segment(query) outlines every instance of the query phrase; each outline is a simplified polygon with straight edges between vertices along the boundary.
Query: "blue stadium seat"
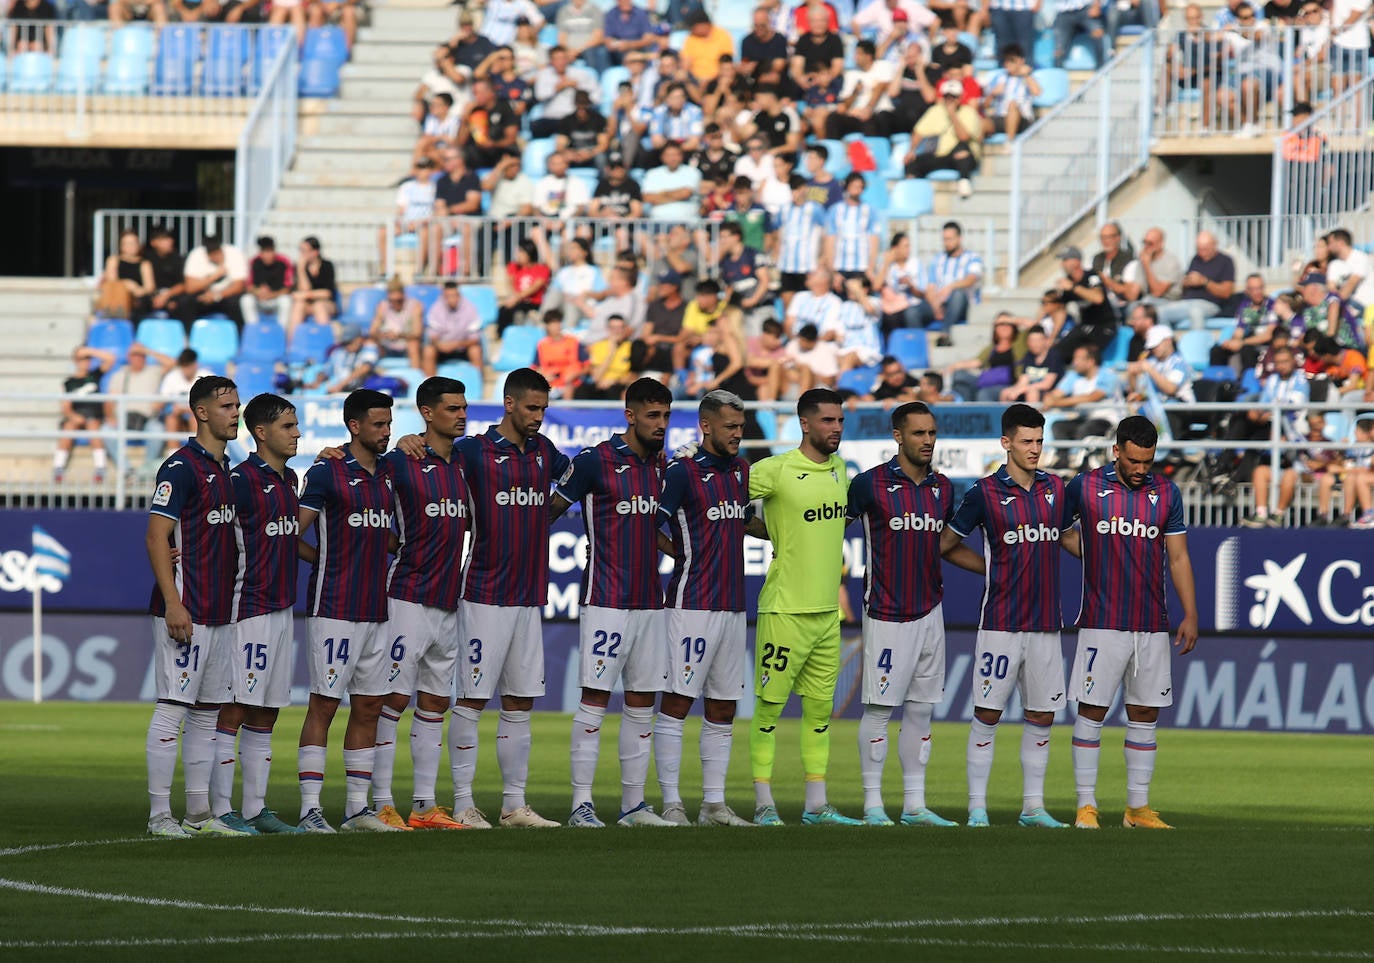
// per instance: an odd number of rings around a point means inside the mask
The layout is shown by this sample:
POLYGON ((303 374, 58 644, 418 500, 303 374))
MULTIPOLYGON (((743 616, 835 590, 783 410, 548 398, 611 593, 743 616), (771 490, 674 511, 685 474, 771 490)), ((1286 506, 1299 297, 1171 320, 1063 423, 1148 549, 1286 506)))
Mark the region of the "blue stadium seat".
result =
POLYGON ((427 313, 429 309, 439 298, 441 294, 441 289, 438 285, 422 284, 412 284, 405 287, 406 296, 415 299, 421 303, 423 311, 427 313))
POLYGON ((36 94, 47 93, 52 90, 54 77, 54 60, 50 54, 42 52, 24 52, 14 56, 11 65, 8 88, 11 93, 27 93, 36 94))
POLYGON ((253 52, 252 69, 249 85, 249 95, 255 94, 261 88, 270 67, 281 48, 294 43, 294 31, 288 26, 262 27, 257 33, 257 42, 253 52))
POLYGON ((8 69, 7 71, 8 62, 2 57, 0 57, 0 90, 2 90, 6 87, 8 69))
POLYGON ((1236 377, 1235 372, 1229 366, 1223 365, 1213 365, 1209 364, 1200 376, 1204 379, 1221 382, 1234 381, 1236 377))
POLYGON ((493 368, 498 371, 506 372, 531 365, 535 361, 537 344, 543 335, 542 329, 534 326, 516 324, 507 328, 501 340, 498 358, 493 363, 493 368))
POLYGON ((134 340, 133 326, 129 321, 122 319, 109 319, 97 318, 91 324, 86 336, 86 346, 114 352, 118 361, 121 365, 126 361, 129 348, 134 340))
POLYGON ((859 395, 867 394, 871 392, 881 370, 880 365, 854 368, 844 372, 839 377, 837 386, 840 391, 849 391, 859 395))
POLYGON ((61 93, 91 93, 97 89, 101 75, 101 61, 99 55, 80 51, 63 55, 58 64, 56 84, 56 92, 61 93))
POLYGON ((1033 77, 1041 85, 1041 94, 1034 99, 1034 106, 1038 109, 1043 109, 1055 106, 1067 98, 1069 91, 1069 79, 1068 70, 1050 67, 1033 71, 1033 77))
POLYGON ((237 328, 233 321, 226 319, 204 318, 193 323, 189 339, 189 346, 196 351, 201 363, 212 366, 223 365, 234 359, 239 351, 239 340, 237 328))
MULTIPOLYGON (((748 32, 752 30, 752 21, 753 5, 746 3, 724 3, 716 5, 713 17, 715 24, 731 32, 738 31, 748 32)), ((740 49, 736 43, 736 50, 740 49)))
POLYGON ((594 168, 588 168, 578 167, 576 168, 570 168, 568 172, 569 177, 583 182, 587 188, 587 192, 589 197, 594 194, 600 176, 598 171, 594 168))
POLYGON ((929 180, 908 178, 899 180, 892 189, 890 193, 887 215, 892 218, 915 218, 933 213, 934 203, 934 192, 929 180))
POLYGON ((257 395, 275 391, 275 368, 271 361, 245 360, 235 364, 233 379, 237 385, 240 401, 244 404, 257 395))
POLYGON ((540 30, 538 34, 538 41, 540 45, 546 48, 550 48, 554 46, 558 43, 558 30, 556 25, 551 22, 547 22, 540 30))
POLYGON ((111 58, 122 57, 142 58, 145 62, 151 58, 154 46, 155 32, 151 23, 131 23, 117 29, 111 34, 110 54, 111 58))
MULTIPOLYGON (((415 391, 418 387, 427 377, 423 371, 409 366, 389 366, 386 370, 387 376, 397 378, 406 384, 408 393, 412 398, 415 391)), ((394 420, 396 416, 396 412, 404 410, 414 411, 413 406, 399 406, 392 415, 394 420)), ((405 432, 397 432, 397 426, 393 419, 393 436, 399 438, 405 432)), ((425 431, 422 423, 417 432, 421 434, 425 431)))
POLYGON ((238 357, 241 361, 252 361, 269 363, 285 360, 287 353, 285 331, 281 324, 271 321, 245 325, 240 338, 238 357))
POLYGON ((925 331, 921 329, 911 329, 903 328, 892 331, 888 338, 886 350, 888 354, 898 358, 909 371, 922 370, 930 366, 929 349, 925 331))
POLYGON ((1210 359, 1210 350, 1216 341, 1215 333, 1204 330, 1189 330, 1177 335, 1177 347, 1184 359, 1190 363, 1194 369, 1201 371, 1209 365, 1210 359))
POLYGON ((100 60, 104 58, 109 29, 107 25, 96 23, 79 23, 68 25, 62 34, 59 46, 59 57, 64 59, 69 56, 75 54, 100 60))
POLYGON ((546 163, 548 158, 555 150, 555 142, 553 138, 530 139, 523 152, 522 169, 523 173, 532 180, 536 180, 547 173, 546 163))
POLYGON ((233 25, 207 28, 207 50, 202 70, 201 91, 205 96, 241 96, 245 87, 245 69, 250 59, 252 48, 252 31, 233 25))
POLYGON ((498 301, 495 291, 490 285, 472 284, 464 284, 461 289, 462 296, 472 302, 476 308, 484 326, 495 323, 498 311, 498 301))
POLYGON ((346 319, 364 326, 370 325, 374 317, 377 307, 386 298, 386 290, 381 287, 370 286, 354 289, 350 294, 344 314, 346 319))
POLYGON ((293 363, 319 363, 324 361, 334 343, 333 327, 310 321, 298 325, 291 338, 288 354, 288 360, 293 363))
POLYGON ((1241 396, 1252 395, 1258 395, 1262 389, 1262 385, 1254 368, 1248 368, 1243 371, 1240 382, 1241 396))
POLYGON ((328 25, 307 30, 301 54, 301 60, 321 60, 341 64, 348 60, 348 52, 345 33, 340 26, 328 25))
POLYGON ((616 97, 619 84, 629 80, 630 76, 628 68, 621 66, 610 66, 600 76, 601 92, 601 99, 600 104, 603 113, 609 115, 613 103, 616 97))
POLYGON ((1032 66, 1036 68, 1054 68, 1055 41, 1052 29, 1047 28, 1040 31, 1034 45, 1032 59, 1032 66))
POLYGON ((1127 361, 1127 354, 1130 342, 1134 334, 1133 330, 1127 326, 1123 325, 1118 328, 1115 338, 1104 354, 1102 360, 1104 366, 1111 366, 1123 364, 1127 361))
POLYGON ((1071 44, 1069 51, 1065 58, 1063 65, 1064 69, 1082 71, 1088 70, 1095 71, 1098 67, 1097 57, 1093 50, 1084 42, 1080 40, 1071 44))
POLYGON ((153 94, 168 96, 185 96, 192 94, 195 67, 200 51, 200 32, 194 25, 170 24, 162 28, 158 41, 153 94))
POLYGON ((147 93, 149 82, 149 63, 147 58, 128 54, 110 58, 102 87, 103 93, 139 96, 147 93))
POLYGON ((322 98, 331 98, 338 94, 340 81, 339 74, 341 63, 322 59, 308 59, 301 61, 299 75, 299 93, 301 97, 322 98))
POLYGON ((843 141, 826 139, 818 141, 828 149, 828 155, 825 166, 835 178, 843 179, 849 172, 850 166, 846 146, 843 141))
POLYGON ((169 319, 148 318, 140 321, 135 334, 135 341, 153 351, 175 358, 186 346, 185 330, 180 321, 169 319))
POLYGON ((451 361, 440 365, 436 371, 439 376, 455 379, 463 383, 470 399, 474 400, 482 396, 483 384, 483 377, 481 371, 475 365, 465 361, 451 361))
POLYGON ((932 182, 954 182, 961 178, 957 171, 949 169, 942 169, 930 172, 927 176, 926 179, 932 182))
POLYGON ((872 175, 876 177, 883 177, 889 166, 891 155, 893 151, 893 144, 891 138, 883 137, 866 136, 862 138, 876 162, 876 170, 872 175))
POLYGON ((886 217, 889 200, 889 190, 887 181, 881 174, 867 173, 865 177, 865 188, 862 195, 861 200, 869 205, 879 217, 886 217))

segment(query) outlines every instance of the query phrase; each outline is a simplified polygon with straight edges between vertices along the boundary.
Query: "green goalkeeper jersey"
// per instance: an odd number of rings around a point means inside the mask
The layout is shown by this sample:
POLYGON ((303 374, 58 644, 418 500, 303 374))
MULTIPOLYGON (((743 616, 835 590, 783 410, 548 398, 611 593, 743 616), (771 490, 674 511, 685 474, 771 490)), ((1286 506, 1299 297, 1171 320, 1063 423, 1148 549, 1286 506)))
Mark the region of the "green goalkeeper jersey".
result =
POLYGON ((763 517, 775 553, 759 596, 759 613, 805 613, 837 611, 843 564, 842 558, 848 483, 845 461, 833 453, 827 462, 816 464, 796 449, 763 460, 750 467, 750 499, 762 499, 763 517))

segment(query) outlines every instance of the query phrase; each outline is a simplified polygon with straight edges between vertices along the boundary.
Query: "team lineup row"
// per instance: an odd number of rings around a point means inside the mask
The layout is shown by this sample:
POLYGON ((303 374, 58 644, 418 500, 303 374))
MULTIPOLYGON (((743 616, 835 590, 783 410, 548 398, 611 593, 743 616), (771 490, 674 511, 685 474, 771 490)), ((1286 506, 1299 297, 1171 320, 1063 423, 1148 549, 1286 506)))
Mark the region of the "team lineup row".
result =
POLYGON ((685 716, 702 699, 700 825, 782 825, 771 791, 777 723, 792 692, 800 697, 806 824, 894 825, 881 798, 891 716, 901 707, 902 824, 953 827, 924 803, 932 715, 944 692, 943 560, 987 576, 975 657, 975 716, 968 739, 969 826, 984 826, 995 729, 1014 689, 1024 705, 1022 826, 1063 828, 1043 803, 1053 713, 1074 699, 1075 826, 1098 828, 1096 785, 1102 726, 1119 685, 1125 690, 1128 827, 1168 828, 1148 803, 1159 708, 1172 703, 1166 583, 1172 580, 1184 613, 1174 641, 1185 654, 1197 640, 1196 605, 1179 489, 1151 471, 1158 434, 1145 418, 1120 423, 1111 464, 1065 482, 1038 469, 1045 418, 1029 405, 1011 405, 1001 419, 1006 463, 956 500, 950 480, 932 469, 937 424, 924 403, 906 403, 891 412, 896 457, 851 479, 839 454, 845 412, 840 396, 821 388, 799 398, 800 447, 751 465, 738 455, 746 417, 739 397, 717 390, 699 402, 700 443, 664 456, 672 395, 652 378, 628 386, 625 431, 568 459, 540 433, 549 393, 543 376, 524 368, 507 376, 502 420, 478 436, 465 437, 467 402, 461 382, 431 377, 415 395, 426 429, 391 446, 391 397, 364 389, 347 396, 343 414, 351 441, 312 464, 301 485, 288 465, 301 435, 293 406, 275 395, 258 395, 242 408, 228 378, 200 378, 189 393, 198 433, 160 467, 148 525, 157 702, 146 740, 151 834, 168 837, 333 831, 320 805, 329 728, 345 693, 351 699, 344 736, 345 831, 490 828, 473 795, 480 713, 499 695, 496 753, 503 784, 499 824, 512 827, 556 827, 526 803, 532 707, 545 690, 542 633, 550 522, 580 503, 589 545, 580 596, 581 701, 571 723, 571 827, 601 828, 591 792, 611 690, 625 689, 619 740, 622 826, 689 825, 679 781, 685 716), (845 526, 857 520, 866 534, 860 758, 865 802, 861 820, 842 815, 826 798, 830 720, 840 664, 839 589, 845 526), (297 751, 301 819, 286 822, 265 805, 273 727, 288 698, 298 560, 311 564, 307 602, 310 697, 297 751), (739 817, 724 799, 735 711, 745 685, 744 536, 770 539, 774 552, 758 602, 750 753, 756 799, 752 821, 739 817), (1059 551, 1082 558, 1085 591, 1071 678, 1062 672, 1059 551), (398 719, 412 702, 413 803, 408 818, 396 808, 392 785, 398 719), (446 741, 455 793, 452 807, 438 805, 435 784, 446 741), (243 420, 256 451, 231 470, 224 456, 243 420), (179 745, 186 793, 186 818, 172 816, 170 800, 179 745), (652 753, 662 794, 661 814, 644 799, 652 753), (236 760, 242 771, 242 807, 231 805, 236 760), (657 572, 660 552, 674 559, 666 588, 657 572), (962 543, 976 529, 984 536, 982 555, 962 543))

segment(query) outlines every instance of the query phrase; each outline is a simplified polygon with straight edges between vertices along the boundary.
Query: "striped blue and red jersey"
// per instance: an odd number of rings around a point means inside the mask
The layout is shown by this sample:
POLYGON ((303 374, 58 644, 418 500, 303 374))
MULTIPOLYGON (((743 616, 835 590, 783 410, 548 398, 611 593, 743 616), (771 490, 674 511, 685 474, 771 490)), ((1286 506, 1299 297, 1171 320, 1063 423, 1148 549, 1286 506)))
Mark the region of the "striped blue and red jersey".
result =
POLYGON ((896 457, 853 478, 849 487, 847 518, 862 520, 866 539, 865 602, 867 615, 878 620, 904 622, 923 617, 943 600, 940 542, 943 529, 953 516, 954 491, 947 477, 932 470, 919 484, 906 475, 896 457))
POLYGON ((664 603, 671 608, 742 613, 746 607, 743 557, 745 526, 755 513, 749 498, 749 463, 740 457, 716 457, 702 448, 693 458, 672 460, 666 469, 659 507, 660 521, 668 523, 672 539, 679 548, 680 557, 676 560, 664 603))
MULTIPOLYGON (((217 459, 193 438, 163 463, 158 472, 149 512, 175 521, 170 544, 181 552, 174 569, 178 593, 194 624, 210 626, 231 623, 237 556, 233 531, 234 495, 227 458, 217 459)), ((165 616, 165 600, 155 582, 148 611, 155 616, 165 616)))
POLYGON ((618 434, 599 444, 584 450, 572 459, 571 470, 560 480, 555 492, 570 503, 581 502, 588 541, 588 561, 582 577, 581 605, 630 610, 651 610, 663 607, 663 592, 658 570, 658 514, 665 462, 661 451, 641 459, 618 434))
POLYGON ((364 469, 350 451, 344 458, 318 461, 307 470, 299 507, 319 513, 316 524, 318 557, 310 575, 307 612, 312 616, 351 622, 383 622, 388 616, 386 587, 389 545, 394 519, 394 504, 390 466, 379 460, 375 474, 364 469))
POLYGON ((523 451, 492 426, 483 434, 458 440, 454 448, 455 458, 460 462, 469 488, 470 527, 474 537, 462 576, 463 599, 481 604, 512 607, 541 606, 547 601, 549 514, 549 500, 554 480, 563 477, 570 460, 541 434, 528 440, 523 451))
POLYGON ((1058 632, 1062 627, 1060 595, 1060 536, 1068 523, 1064 482, 1056 475, 1036 470, 1029 490, 1018 485, 1002 465, 996 472, 977 481, 967 491, 949 526, 962 538, 979 528, 983 529, 986 581, 979 626, 985 630, 1007 632, 1058 632))
POLYGON ((461 592, 462 557, 469 515, 469 493, 461 467, 456 459, 445 461, 426 445, 424 458, 418 461, 397 450, 382 457, 390 468, 396 508, 396 527, 399 543, 388 577, 388 597, 450 611, 456 610, 461 592))
POLYGON ((254 452, 232 471, 236 518, 234 526, 238 555, 235 589, 235 621, 246 619, 293 607, 296 599, 299 536, 297 476, 288 465, 281 475, 254 452))
POLYGON ((1151 472, 1138 489, 1131 489, 1117 475, 1114 465, 1081 473, 1069 482, 1066 491, 1068 517, 1080 522, 1083 552, 1083 599, 1077 627, 1126 631, 1159 632, 1168 630, 1166 591, 1167 565, 1166 536, 1186 534, 1181 493, 1174 483, 1151 472))

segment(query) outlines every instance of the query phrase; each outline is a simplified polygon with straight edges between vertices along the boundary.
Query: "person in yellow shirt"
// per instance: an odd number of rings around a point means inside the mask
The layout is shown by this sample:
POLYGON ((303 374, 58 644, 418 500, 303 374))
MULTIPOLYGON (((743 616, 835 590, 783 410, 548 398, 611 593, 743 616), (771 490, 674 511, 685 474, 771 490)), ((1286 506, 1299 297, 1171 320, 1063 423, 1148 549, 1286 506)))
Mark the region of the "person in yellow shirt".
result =
POLYGON ((575 392, 574 397, 581 400, 616 400, 621 397, 626 386, 634 379, 631 370, 631 341, 628 336, 628 326, 624 318, 613 314, 607 321, 607 337, 588 346, 588 376, 575 392))
POLYGON ((905 159, 907 174, 920 179, 936 170, 953 169, 959 173, 958 192, 962 198, 972 195, 971 177, 978 166, 982 148, 982 123, 976 110, 968 104, 960 104, 964 87, 957 79, 945 79, 938 87, 939 101, 927 109, 914 128, 911 142, 912 146, 905 159), (934 140, 934 150, 920 151, 921 145, 934 140))
POLYGON ((688 333, 695 339, 692 344, 699 343, 706 330, 722 315, 725 305, 720 296, 719 283, 712 279, 705 279, 698 283, 695 297, 686 306, 683 319, 683 331, 688 333))
POLYGON ((704 84, 716 79, 720 69, 720 59, 722 55, 734 55, 734 39, 727 30, 713 24, 706 11, 697 11, 688 18, 689 31, 680 51, 681 64, 689 75, 699 83, 704 84))

